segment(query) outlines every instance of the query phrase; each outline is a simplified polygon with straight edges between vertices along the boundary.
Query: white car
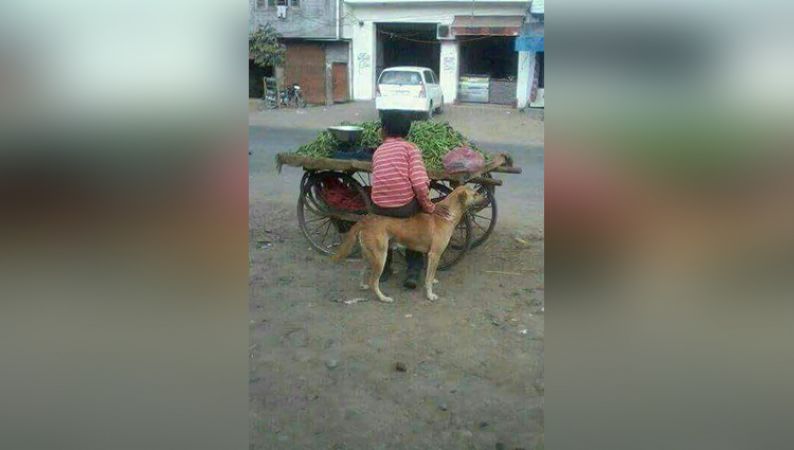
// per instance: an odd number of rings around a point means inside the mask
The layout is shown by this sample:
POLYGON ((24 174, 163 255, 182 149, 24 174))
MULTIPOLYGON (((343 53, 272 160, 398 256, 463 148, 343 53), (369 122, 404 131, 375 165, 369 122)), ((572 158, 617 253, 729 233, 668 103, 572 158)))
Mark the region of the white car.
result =
POLYGON ((383 70, 378 80, 376 95, 376 107, 379 112, 391 110, 412 112, 421 114, 426 119, 431 118, 434 112, 441 112, 443 107, 443 94, 436 75, 431 69, 423 67, 409 67, 394 67, 383 70))

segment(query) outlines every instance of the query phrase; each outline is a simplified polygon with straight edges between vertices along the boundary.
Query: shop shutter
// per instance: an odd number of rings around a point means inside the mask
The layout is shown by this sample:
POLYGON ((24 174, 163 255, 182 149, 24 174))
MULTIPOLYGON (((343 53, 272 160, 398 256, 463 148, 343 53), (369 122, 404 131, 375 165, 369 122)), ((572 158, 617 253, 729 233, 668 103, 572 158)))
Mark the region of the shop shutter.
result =
POLYGON ((307 102, 311 104, 325 104, 326 96, 325 51, 321 43, 287 43, 285 70, 285 82, 287 87, 296 82, 300 85, 307 102))

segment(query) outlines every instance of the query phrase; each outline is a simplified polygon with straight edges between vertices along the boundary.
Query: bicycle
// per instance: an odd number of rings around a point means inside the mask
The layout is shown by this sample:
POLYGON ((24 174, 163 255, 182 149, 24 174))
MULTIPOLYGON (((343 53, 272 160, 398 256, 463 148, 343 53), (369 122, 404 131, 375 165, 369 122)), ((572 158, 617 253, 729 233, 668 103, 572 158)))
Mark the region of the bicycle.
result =
POLYGON ((293 106, 300 108, 306 108, 306 103, 301 88, 297 83, 296 83, 281 92, 280 99, 280 104, 287 107, 295 105, 293 106))

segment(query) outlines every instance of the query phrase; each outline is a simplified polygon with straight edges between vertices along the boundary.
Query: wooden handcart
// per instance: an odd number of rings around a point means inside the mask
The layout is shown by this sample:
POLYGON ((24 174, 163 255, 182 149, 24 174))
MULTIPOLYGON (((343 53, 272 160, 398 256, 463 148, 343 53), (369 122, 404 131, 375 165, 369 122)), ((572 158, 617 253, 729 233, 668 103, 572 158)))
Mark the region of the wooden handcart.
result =
MULTIPOLYGON (((279 153, 276 159, 278 170, 284 165, 303 168, 304 172, 301 182, 297 208, 298 222, 301 230, 313 248, 323 254, 332 255, 341 243, 342 237, 355 223, 371 211, 370 188, 370 175, 373 165, 368 161, 309 157, 293 153, 279 153)), ((445 270, 459 262, 469 249, 477 247, 486 241, 494 229, 497 219, 497 203, 494 188, 502 185, 502 181, 493 177, 492 173, 503 173, 516 174, 521 173, 521 168, 514 166, 509 153, 494 154, 481 173, 463 175, 451 175, 441 171, 427 171, 431 181, 431 200, 435 202, 442 200, 458 185, 469 184, 489 200, 483 207, 469 212, 457 227, 439 264, 439 270, 445 270)))

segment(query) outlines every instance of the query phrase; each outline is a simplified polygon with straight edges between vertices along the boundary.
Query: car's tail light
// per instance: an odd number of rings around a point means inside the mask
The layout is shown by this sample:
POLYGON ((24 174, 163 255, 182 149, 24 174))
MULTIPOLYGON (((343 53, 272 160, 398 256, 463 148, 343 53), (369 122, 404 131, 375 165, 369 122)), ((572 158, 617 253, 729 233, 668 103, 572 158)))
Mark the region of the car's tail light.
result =
POLYGON ((421 86, 419 93, 419 97, 421 98, 425 98, 426 96, 425 86, 421 86))

